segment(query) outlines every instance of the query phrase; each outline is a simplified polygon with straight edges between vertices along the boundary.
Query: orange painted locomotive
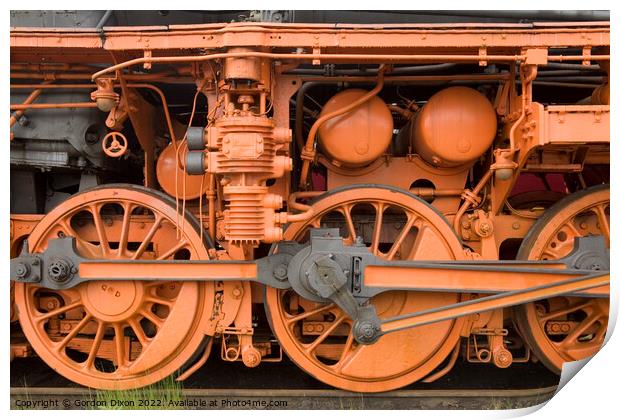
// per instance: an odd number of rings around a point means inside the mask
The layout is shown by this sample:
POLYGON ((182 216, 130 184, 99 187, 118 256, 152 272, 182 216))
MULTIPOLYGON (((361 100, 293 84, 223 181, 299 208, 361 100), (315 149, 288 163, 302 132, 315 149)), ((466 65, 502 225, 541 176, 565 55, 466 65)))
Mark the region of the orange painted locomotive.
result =
POLYGON ((569 23, 560 12, 532 23, 497 17, 431 20, 415 13, 392 14, 393 23, 343 23, 344 11, 321 24, 294 11, 254 11, 235 21, 224 12, 202 14, 200 22, 170 22, 163 10, 148 22, 132 21, 127 12, 28 12, 11 12, 11 358, 37 356, 64 377, 87 387, 107 389, 142 387, 174 374, 180 381, 195 373, 210 357, 251 367, 289 357, 304 372, 331 386, 359 392, 381 392, 449 375, 457 360, 509 369, 517 363, 540 363, 558 373, 563 363, 588 357, 601 348, 607 328, 609 308, 610 23, 583 18, 569 23))

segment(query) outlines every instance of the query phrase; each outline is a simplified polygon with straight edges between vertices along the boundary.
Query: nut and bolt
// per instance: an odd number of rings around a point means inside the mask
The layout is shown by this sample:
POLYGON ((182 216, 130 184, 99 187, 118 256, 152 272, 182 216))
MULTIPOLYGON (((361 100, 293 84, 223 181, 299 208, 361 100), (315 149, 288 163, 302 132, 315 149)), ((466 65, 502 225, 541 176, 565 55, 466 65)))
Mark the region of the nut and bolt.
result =
POLYGON ((30 269, 28 265, 24 263, 18 263, 15 269, 15 272, 18 278, 22 279, 27 277, 30 273, 30 269))
POLYGON ((273 272, 274 277, 278 280, 281 281, 285 281, 287 278, 287 267, 283 264, 279 264, 281 265, 276 266, 273 272))

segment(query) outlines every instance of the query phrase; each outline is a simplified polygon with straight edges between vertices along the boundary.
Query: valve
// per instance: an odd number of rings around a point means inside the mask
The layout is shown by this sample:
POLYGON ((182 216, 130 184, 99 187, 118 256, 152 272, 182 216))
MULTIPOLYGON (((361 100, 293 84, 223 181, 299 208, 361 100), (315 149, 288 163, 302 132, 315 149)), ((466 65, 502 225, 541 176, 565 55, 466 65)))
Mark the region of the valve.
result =
POLYGON ((102 141, 102 147, 103 151, 107 156, 116 158, 122 156, 127 152, 128 148, 128 142, 126 137, 120 132, 112 131, 105 136, 102 141))

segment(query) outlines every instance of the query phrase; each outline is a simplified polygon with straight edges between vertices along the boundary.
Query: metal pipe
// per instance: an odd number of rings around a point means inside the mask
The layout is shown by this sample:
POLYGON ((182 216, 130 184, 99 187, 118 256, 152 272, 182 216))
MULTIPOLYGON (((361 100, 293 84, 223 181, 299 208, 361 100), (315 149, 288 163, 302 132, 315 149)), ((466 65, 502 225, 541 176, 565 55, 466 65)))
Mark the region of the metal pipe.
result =
POLYGON ((215 243, 216 239, 216 212, 215 208, 216 192, 215 175, 210 172, 208 179, 209 186, 207 191, 208 207, 208 228, 212 243, 215 243))
POLYGON ((419 187, 417 188, 410 188, 409 191, 411 193, 418 196, 427 198, 444 197, 450 197, 459 196, 463 193, 463 189, 443 189, 427 188, 419 187))
MULTIPOLYGON (((396 67, 391 70, 390 74, 405 74, 440 71, 450 69, 457 65, 453 63, 443 63, 445 64, 396 67)), ((378 67, 364 70, 358 69, 337 69, 332 73, 335 75, 376 75, 378 71, 378 67)), ((285 72, 282 74, 289 74, 302 75, 306 74, 313 75, 326 75, 325 69, 319 69, 313 68, 307 69, 303 68, 301 69, 293 69, 285 72)))
MULTIPOLYGON (((400 76, 384 76, 384 83, 389 84, 401 84, 411 82, 442 81, 501 81, 510 79, 510 73, 501 73, 497 74, 481 74, 459 75, 422 75, 400 76)), ((301 76, 303 81, 309 81, 354 82, 372 82, 376 81, 376 76, 306 76, 308 77, 301 76)))
POLYGON ((46 89, 44 90, 51 89, 90 89, 97 88, 97 84, 71 84, 51 85, 29 84, 11 84, 9 89, 46 89))
POLYGON ((318 82, 306 82, 308 83, 303 83, 297 93, 296 98, 295 123, 295 136, 297 145, 300 151, 304 148, 303 135, 303 107, 305 99, 305 95, 308 89, 319 84, 318 82))
MULTIPOLYGON (((56 80, 91 80, 91 74, 77 73, 46 73, 43 72, 39 73, 10 73, 10 79, 33 79, 56 80)), ((124 76, 126 80, 131 81, 159 81, 159 82, 170 79, 170 82, 178 81, 180 77, 178 78, 171 73, 165 73, 163 74, 157 73, 151 74, 128 74, 124 76), (174 80, 170 78, 174 76, 174 80)), ((191 79, 191 82, 195 81, 191 79)))
POLYGON ((64 63, 42 63, 36 64, 20 63, 10 64, 10 70, 22 71, 26 70, 27 71, 43 72, 50 71, 84 71, 91 72, 99 68, 95 66, 81 65, 70 64, 64 63))
POLYGON ((322 116, 314 122, 310 130, 304 149, 302 149, 302 157, 303 161, 300 179, 300 187, 304 188, 307 180, 310 166, 310 162, 314 157, 314 142, 317 131, 322 124, 328 120, 348 112, 363 104, 378 94, 382 89, 384 85, 383 78, 386 67, 382 65, 377 77, 377 84, 374 89, 370 91, 352 103, 335 111, 322 116))
MULTIPOLYGON (((189 56, 141 57, 111 66, 93 74, 91 78, 94 80, 103 75, 135 65, 141 65, 147 63, 201 62, 219 59, 234 58, 261 58, 275 60, 298 60, 302 61, 333 60, 356 62, 390 62, 390 63, 423 61, 430 62, 477 62, 481 61, 492 62, 508 62, 525 60, 526 56, 522 55, 515 55, 443 54, 438 55, 428 54, 401 55, 389 54, 350 54, 316 53, 303 54, 297 53, 271 53, 254 51, 240 52, 217 53, 205 55, 189 56)), ((570 60, 572 56, 554 56, 559 60, 570 60)), ((608 56, 596 56, 592 55, 587 58, 592 60, 601 59, 608 56)), ((583 56, 576 56, 575 60, 584 60, 583 56)))
MULTIPOLYGON (((42 92, 43 91, 39 88, 38 88, 31 93, 22 104, 22 105, 26 105, 26 106, 31 104, 39 97, 42 92)), ((24 110, 19 110, 14 113, 14 114, 10 116, 10 129, 24 113, 24 110)))
MULTIPOLYGON (((126 87, 133 88, 143 88, 152 90, 158 94, 162 102, 162 106, 166 120, 170 136, 173 143, 176 148, 177 141, 173 131, 172 122, 168 107, 167 101, 165 95, 162 90, 152 84, 140 83, 129 83, 126 87)), ((77 84, 55 85, 18 84, 9 85, 11 89, 93 89, 97 87, 95 84, 77 84)), ((11 127, 14 123, 12 121, 11 127)))
POLYGON ((548 68, 571 70, 599 71, 601 71, 600 66, 595 64, 589 65, 578 64, 564 63, 557 63, 551 62, 544 65, 543 67, 548 68))
POLYGON ((326 193, 326 191, 299 191, 290 194, 287 203, 288 208, 291 209, 305 212, 311 209, 311 206, 299 203, 297 200, 303 198, 314 198, 321 195, 326 193))
MULTIPOLYGON (((236 52, 218 53, 194 56, 176 56, 154 57, 150 56, 137 58, 116 64, 93 74, 92 81, 105 74, 136 65, 159 63, 201 62, 219 59, 234 58, 261 58, 275 60, 291 60, 310 61, 331 60, 349 62, 376 62, 403 63, 420 61, 425 62, 503 62, 524 61, 527 57, 523 55, 442 54, 437 55, 429 54, 398 55, 392 54, 351 54, 317 53, 302 54, 298 53, 271 53, 256 51, 249 51, 245 52, 236 52)), ((548 57, 548 61, 559 61, 610 60, 610 55, 579 55, 569 56, 557 55, 548 57)))
MULTIPOLYGON (((453 223, 453 228, 460 237, 460 221, 462 217, 472 203, 470 199, 465 199, 464 202, 458 210, 454 218, 453 223)), ((489 169, 478 183, 471 192, 470 196, 477 196, 481 191, 484 186, 488 183, 491 178, 493 171, 489 169)))
POLYGON ((114 10, 107 10, 100 20, 97 24, 95 28, 95 29, 100 30, 102 30, 103 27, 107 22, 112 15, 113 11, 114 10))
POLYGON ((63 103, 41 104, 10 104, 10 110, 16 110, 39 109, 51 109, 74 108, 96 108, 97 104, 93 102, 89 103, 63 103))

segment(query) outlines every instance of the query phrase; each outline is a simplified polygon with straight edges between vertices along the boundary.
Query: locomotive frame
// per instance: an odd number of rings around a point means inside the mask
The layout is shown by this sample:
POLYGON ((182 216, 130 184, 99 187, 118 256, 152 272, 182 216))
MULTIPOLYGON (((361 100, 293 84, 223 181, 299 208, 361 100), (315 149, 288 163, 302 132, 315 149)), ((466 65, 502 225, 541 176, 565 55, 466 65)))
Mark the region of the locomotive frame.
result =
MULTIPOLYGON (((448 375, 463 347, 465 360, 504 368, 536 358, 556 372, 566 362, 595 353, 604 340, 609 308, 609 94, 609 23, 601 22, 509 24, 278 24, 261 22, 150 27, 108 27, 101 29, 11 28, 11 90, 30 94, 11 106, 11 141, 28 144, 28 140, 15 124, 31 111, 99 109, 109 132, 98 140, 108 160, 137 155, 143 168, 143 184, 104 184, 78 192, 45 214, 11 214, 11 280, 15 281, 12 322, 18 320, 27 342, 12 342, 12 358, 36 353, 61 374, 82 385, 106 389, 141 387, 181 370, 179 381, 189 377, 206 361, 217 339, 223 360, 253 366, 282 359, 282 350, 307 373, 334 387, 363 392, 380 392, 448 375), (440 144, 431 134, 446 127, 431 126, 427 134, 411 134, 400 143, 372 154, 374 125, 347 128, 351 133, 328 143, 326 132, 362 110, 386 88, 431 82, 494 86, 484 97, 492 106, 494 129, 485 150, 472 158, 467 153, 477 145, 486 126, 478 120, 468 127, 466 106, 442 109, 449 124, 461 124, 458 143, 440 144), (558 104, 535 102, 536 86, 563 86, 561 82, 539 81, 540 72, 558 62, 581 69, 598 66, 606 75, 585 101, 558 104), (343 86, 368 87, 332 110, 313 114, 306 136, 303 102, 310 86, 343 86), (522 175, 545 177, 559 173, 564 191, 561 199, 538 195, 518 205, 511 198, 522 175), (196 86, 188 124, 182 124, 172 116, 163 84, 196 86), (90 101, 36 102, 56 90, 90 94, 90 101), (204 126, 193 125, 199 94, 206 97, 204 126), (258 305, 264 304, 267 323, 256 322, 258 305), (346 160, 357 152, 362 163, 346 160), (275 340, 258 333, 262 326, 275 340), (439 66, 452 65, 446 75, 439 66)), ((391 118, 403 118, 398 135, 417 123, 434 96, 424 103, 389 104, 391 118)), ((377 121, 376 110, 354 122, 377 121)), ((469 92, 459 90, 456 103, 469 92)))

